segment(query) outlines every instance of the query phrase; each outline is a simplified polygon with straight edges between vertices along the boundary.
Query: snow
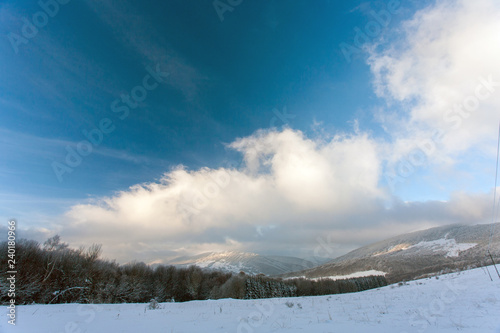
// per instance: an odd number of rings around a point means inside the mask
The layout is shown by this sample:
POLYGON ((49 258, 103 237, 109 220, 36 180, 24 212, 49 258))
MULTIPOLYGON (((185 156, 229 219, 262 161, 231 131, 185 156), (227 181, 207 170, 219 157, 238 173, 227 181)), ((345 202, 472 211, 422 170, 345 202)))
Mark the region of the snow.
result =
POLYGON ((373 256, 378 256, 388 254, 395 252, 404 251, 410 249, 427 249, 434 252, 439 251, 447 251, 446 257, 458 257, 461 251, 465 251, 476 246, 476 243, 457 243, 455 239, 448 239, 446 234, 445 238, 440 239, 431 241, 422 241, 414 245, 412 245, 405 243, 396 245, 391 247, 386 251, 384 251, 373 254, 373 256))
POLYGON ((426 248, 434 251, 442 250, 447 251, 446 257, 458 257, 460 252, 472 248, 478 244, 474 243, 457 243, 455 239, 449 239, 443 238, 445 239, 440 239, 432 241, 423 241, 410 247, 411 248, 426 248))
POLYGON ((223 259, 219 261, 214 260, 200 261, 195 263, 195 265, 201 268, 209 268, 213 270, 219 270, 227 272, 238 273, 243 270, 250 270, 241 262, 237 263, 239 264, 234 264, 228 263, 223 259))
POLYGON ((384 272, 375 270, 370 270, 366 271, 357 272, 347 275, 325 276, 326 277, 316 278, 308 278, 304 276, 286 278, 288 279, 303 278, 312 280, 316 281, 325 279, 338 280, 354 278, 373 276, 384 276, 388 273, 384 272))
MULTIPOLYGON (((147 310, 147 304, 109 304, 89 305, 75 304, 53 305, 29 305, 17 307, 17 323, 15 327, 8 325, 5 314, 0 322, 0 332, 32 333, 68 333, 90 333, 183 332, 323 332, 376 333, 449 332, 500 333, 500 279, 495 275, 492 283, 483 267, 465 272, 443 275, 439 278, 417 280, 401 286, 397 285, 356 293, 326 296, 255 300, 235 300, 229 299, 180 303, 161 303, 161 309, 147 310)), ((490 273, 496 274, 491 266, 490 273)))

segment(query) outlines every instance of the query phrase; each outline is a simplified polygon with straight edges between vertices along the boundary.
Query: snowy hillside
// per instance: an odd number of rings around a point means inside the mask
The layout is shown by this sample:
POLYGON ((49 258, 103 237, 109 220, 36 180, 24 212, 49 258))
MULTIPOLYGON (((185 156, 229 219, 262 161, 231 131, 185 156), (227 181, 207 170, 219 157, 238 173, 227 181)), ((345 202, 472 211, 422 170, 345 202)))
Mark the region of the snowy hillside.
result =
MULTIPOLYGON (((89 332, 95 333, 178 332, 333 332, 365 333, 440 332, 500 333, 500 280, 497 276, 492 283, 483 267, 469 271, 444 275, 439 278, 417 280, 405 285, 393 285, 378 289, 357 293, 325 296, 277 299, 197 301, 182 303, 162 303, 160 309, 149 310, 145 304, 82 305, 76 304, 54 305, 30 305, 17 307, 17 326, 8 325, 5 316, 0 323, 0 332, 32 333, 89 332)), ((490 266, 490 273, 495 271, 490 266)))
MULTIPOLYGON (((335 280, 351 279, 356 278, 374 276, 384 276, 387 274, 384 272, 373 270, 369 270, 371 271, 358 272, 346 275, 342 275, 326 276, 318 278, 310 278, 310 280, 316 281, 324 279, 335 280)), ((292 277, 295 278, 308 278, 305 276, 299 276, 297 277, 292 277)), ((290 278, 285 278, 288 279, 292 279, 290 278)))
POLYGON ((458 257, 461 252, 466 251, 478 245, 475 243, 457 243, 455 239, 442 238, 437 240, 431 241, 424 241, 414 245, 408 248, 409 249, 413 248, 422 249, 428 249, 432 252, 442 251, 446 251, 445 257, 458 257))
POLYGON ((166 264, 181 267, 187 267, 191 265, 195 265, 199 267, 233 273, 238 273, 242 271, 248 274, 263 274, 271 276, 312 268, 318 265, 310 261, 294 257, 278 256, 265 256, 253 253, 230 251, 224 252, 211 252, 193 256, 183 257, 177 258, 166 263, 166 264))
MULTIPOLYGON (((486 252, 485 249, 489 241, 492 224, 470 226, 460 225, 452 225, 428 229, 401 235, 357 249, 347 254, 332 261, 337 262, 353 259, 357 259, 389 254, 418 253, 419 256, 424 252, 428 254, 442 254, 449 257, 459 255, 463 252, 469 251, 474 253, 479 252, 482 256, 486 252)), ((493 249, 500 254, 500 237, 497 233, 493 239, 493 249)), ((500 223, 495 224, 496 229, 500 228, 500 223)))
MULTIPOLYGON (((343 276, 373 270, 384 272, 389 282, 396 282, 404 280, 409 280, 440 272, 446 269, 450 269, 481 266, 485 264, 491 264, 491 260, 485 256, 489 245, 491 225, 477 225, 473 226, 451 225, 401 235, 392 238, 359 248, 320 266, 300 272, 284 275, 284 277, 303 276, 310 278, 317 278, 331 276, 343 276)), ((490 250, 494 258, 500 259, 500 234, 496 233, 492 239, 490 250)), ((500 224, 496 224, 497 231, 500 227, 500 224)))

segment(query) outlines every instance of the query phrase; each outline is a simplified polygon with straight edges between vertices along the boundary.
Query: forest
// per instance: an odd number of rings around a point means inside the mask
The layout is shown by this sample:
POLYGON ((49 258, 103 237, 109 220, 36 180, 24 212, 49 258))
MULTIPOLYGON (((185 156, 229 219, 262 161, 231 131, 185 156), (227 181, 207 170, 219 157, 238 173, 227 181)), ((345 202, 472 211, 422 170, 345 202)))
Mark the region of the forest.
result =
MULTIPOLYGON (((158 302, 201 300, 226 298, 249 299, 280 297, 311 296, 362 291, 387 285, 386 278, 379 276, 341 280, 329 280, 289 279, 273 278, 262 275, 249 275, 242 272, 235 274, 204 270, 196 266, 187 268, 159 265, 153 268, 142 262, 136 262, 120 265, 113 261, 101 259, 101 246, 96 244, 86 248, 72 249, 56 235, 41 244, 33 240, 21 239, 16 243, 16 263, 17 267, 15 296, 16 304, 101 303, 146 303, 154 299, 158 302)), ((0 303, 5 304, 12 298, 9 291, 7 256, 2 256, 0 260, 0 303)), ((0 253, 8 253, 8 243, 3 241, 0 245, 0 253)))

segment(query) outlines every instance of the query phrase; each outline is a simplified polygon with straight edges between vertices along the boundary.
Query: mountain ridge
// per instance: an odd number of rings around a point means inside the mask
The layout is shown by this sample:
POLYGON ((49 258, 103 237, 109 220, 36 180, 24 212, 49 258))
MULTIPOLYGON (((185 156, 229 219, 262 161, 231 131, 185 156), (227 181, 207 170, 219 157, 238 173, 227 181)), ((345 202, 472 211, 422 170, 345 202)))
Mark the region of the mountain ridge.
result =
POLYGON ((208 252, 192 256, 185 256, 177 257, 165 263, 171 265, 178 267, 187 267, 193 265, 203 268, 217 270, 234 273, 244 272, 251 275, 263 274, 271 276, 283 274, 318 266, 311 261, 299 258, 286 256, 266 255, 261 255, 251 252, 225 251, 223 252, 208 252))
MULTIPOLYGON (((361 247, 314 268, 283 275, 283 277, 303 276, 307 278, 317 278, 333 276, 340 276, 372 270, 385 272, 387 280, 391 282, 413 279, 440 272, 440 271, 482 266, 488 259, 485 255, 488 247, 491 227, 500 230, 500 223, 493 224, 480 224, 472 226, 456 224, 422 230, 393 237, 361 247)), ((491 253, 496 262, 500 263, 500 234, 498 233, 492 237, 491 248, 491 253)))
MULTIPOLYGON (((302 277, 313 279, 326 278, 333 278, 363 274, 373 271, 384 273, 387 279, 393 282, 413 279, 447 270, 481 266, 489 258, 485 258, 491 227, 500 230, 500 223, 492 224, 465 225, 454 224, 417 231, 391 237, 356 249, 324 263, 290 256, 262 255, 256 253, 235 251, 213 252, 207 252, 191 256, 181 256, 170 260, 164 264, 180 267, 188 267, 193 265, 206 269, 217 270, 236 274, 242 272, 253 275, 263 274, 285 278, 302 277)), ((497 232, 492 239, 491 253, 496 262, 500 264, 500 236, 497 232)))

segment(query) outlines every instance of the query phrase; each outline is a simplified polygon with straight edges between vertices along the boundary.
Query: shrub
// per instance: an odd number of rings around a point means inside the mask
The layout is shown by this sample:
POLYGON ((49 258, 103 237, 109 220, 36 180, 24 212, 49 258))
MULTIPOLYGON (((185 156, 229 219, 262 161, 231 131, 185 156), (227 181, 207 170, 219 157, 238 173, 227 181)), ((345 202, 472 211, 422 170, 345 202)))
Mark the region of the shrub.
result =
POLYGON ((152 298, 154 299, 151 299, 150 304, 149 302, 148 308, 149 310, 153 310, 160 309, 161 308, 159 303, 158 303, 156 299, 152 298))

